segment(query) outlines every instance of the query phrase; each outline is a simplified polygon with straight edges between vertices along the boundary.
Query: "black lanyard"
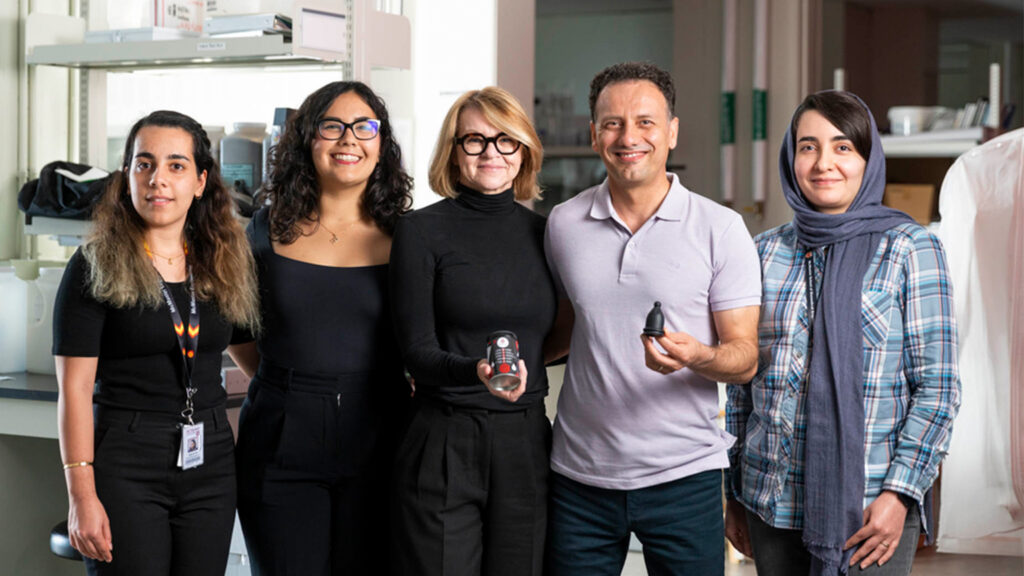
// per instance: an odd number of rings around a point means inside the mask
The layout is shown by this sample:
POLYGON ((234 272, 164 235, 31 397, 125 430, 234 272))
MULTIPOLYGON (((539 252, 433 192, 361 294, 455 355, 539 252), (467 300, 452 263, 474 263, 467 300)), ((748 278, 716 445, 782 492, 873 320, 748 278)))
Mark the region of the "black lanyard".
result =
POLYGON ((186 330, 177 306, 164 280, 157 274, 161 287, 161 291, 170 312, 174 331, 178 341, 183 361, 186 380, 185 385, 186 400, 185 407, 181 413, 190 425, 194 424, 192 418, 194 411, 193 398, 197 391, 193 384, 192 375, 194 370, 195 358, 198 351, 198 344, 200 324, 193 278, 191 266, 188 266, 188 281, 190 303, 189 322, 186 330))
MULTIPOLYGON (((816 313, 817 306, 821 292, 821 288, 824 281, 824 272, 822 272, 822 278, 818 281, 816 267, 814 263, 814 251, 809 249, 804 256, 804 267, 807 303, 807 318, 809 330, 812 330, 816 313)), ((830 246, 826 246, 822 252, 823 259, 827 259, 830 246)))

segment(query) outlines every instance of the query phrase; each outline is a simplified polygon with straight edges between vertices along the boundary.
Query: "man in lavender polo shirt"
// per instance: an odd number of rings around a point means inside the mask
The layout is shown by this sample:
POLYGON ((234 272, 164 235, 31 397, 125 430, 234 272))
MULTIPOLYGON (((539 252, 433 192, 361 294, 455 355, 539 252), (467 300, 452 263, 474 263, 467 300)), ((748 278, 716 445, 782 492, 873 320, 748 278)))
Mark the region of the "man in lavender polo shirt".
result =
POLYGON ((760 280, 759 256, 739 214, 687 190, 666 168, 668 153, 676 144, 678 121, 673 112, 675 94, 670 75, 650 64, 624 63, 603 70, 591 83, 590 99, 592 148, 599 153, 609 174, 605 182, 554 208, 548 220, 546 239, 547 259, 561 296, 559 327, 572 326, 551 339, 571 351, 555 420, 546 569, 548 575, 620 575, 631 531, 641 540, 649 574, 722 575, 724 566, 721 472, 728 465, 727 450, 734 440, 715 422, 719 411, 717 382, 748 383, 756 371, 760 280), (662 303, 666 334, 655 341, 641 336, 646 315, 656 300, 662 303))

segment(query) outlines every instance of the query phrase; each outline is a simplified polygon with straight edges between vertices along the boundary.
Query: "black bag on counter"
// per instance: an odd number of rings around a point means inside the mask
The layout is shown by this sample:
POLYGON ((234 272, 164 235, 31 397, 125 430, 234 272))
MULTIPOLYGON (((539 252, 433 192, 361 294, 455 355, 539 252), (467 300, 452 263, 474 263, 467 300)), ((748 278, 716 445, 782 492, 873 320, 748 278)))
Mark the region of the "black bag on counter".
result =
POLYGON ((109 174, 100 178, 79 182, 56 171, 60 169, 80 176, 91 170, 92 166, 60 161, 56 161, 43 166, 38 179, 31 180, 22 187, 18 195, 18 207, 29 216, 40 216, 70 219, 85 220, 90 218, 93 205, 102 195, 110 178, 109 174))

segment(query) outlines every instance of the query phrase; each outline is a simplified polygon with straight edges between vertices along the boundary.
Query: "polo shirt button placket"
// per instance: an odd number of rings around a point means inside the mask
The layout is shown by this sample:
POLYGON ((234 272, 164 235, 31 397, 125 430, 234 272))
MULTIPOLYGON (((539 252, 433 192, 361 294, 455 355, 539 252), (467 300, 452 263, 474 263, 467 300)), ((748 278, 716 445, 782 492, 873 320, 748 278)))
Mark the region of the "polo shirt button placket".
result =
POLYGON ((637 263, 637 252, 635 248, 635 243, 633 239, 626 242, 622 263, 621 276, 632 276, 636 274, 638 268, 637 263))

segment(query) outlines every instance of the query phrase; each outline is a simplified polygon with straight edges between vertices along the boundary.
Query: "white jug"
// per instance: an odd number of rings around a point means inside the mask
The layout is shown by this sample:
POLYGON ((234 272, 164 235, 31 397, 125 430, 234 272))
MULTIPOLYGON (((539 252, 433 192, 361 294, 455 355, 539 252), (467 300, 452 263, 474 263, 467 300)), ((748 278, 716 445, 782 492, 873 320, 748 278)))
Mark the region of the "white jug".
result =
POLYGON ((27 287, 26 283, 17 277, 12 267, 2 267, 0 271, 0 373, 7 373, 24 372, 26 367, 26 347, 27 287))
POLYGON ((30 285, 28 310, 26 370, 33 373, 44 374, 55 374, 55 365, 52 353, 53 311, 56 296, 65 268, 45 267, 39 269, 39 277, 30 285))

